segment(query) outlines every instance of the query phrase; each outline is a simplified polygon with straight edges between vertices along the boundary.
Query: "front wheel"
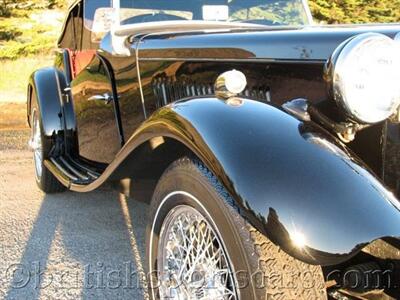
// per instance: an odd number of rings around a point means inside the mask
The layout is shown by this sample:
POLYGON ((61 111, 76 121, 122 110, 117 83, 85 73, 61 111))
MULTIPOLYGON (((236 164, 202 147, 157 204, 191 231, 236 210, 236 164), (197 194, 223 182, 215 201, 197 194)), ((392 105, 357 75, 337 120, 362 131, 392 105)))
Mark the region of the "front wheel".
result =
POLYGON ((149 274, 153 275, 150 280, 150 293, 153 299, 283 299, 289 300, 300 299, 327 299, 323 274, 320 266, 311 266, 289 256, 248 223, 236 209, 230 196, 212 173, 198 161, 185 158, 173 163, 160 179, 153 196, 150 212, 150 221, 147 233, 148 244, 147 251, 149 274))

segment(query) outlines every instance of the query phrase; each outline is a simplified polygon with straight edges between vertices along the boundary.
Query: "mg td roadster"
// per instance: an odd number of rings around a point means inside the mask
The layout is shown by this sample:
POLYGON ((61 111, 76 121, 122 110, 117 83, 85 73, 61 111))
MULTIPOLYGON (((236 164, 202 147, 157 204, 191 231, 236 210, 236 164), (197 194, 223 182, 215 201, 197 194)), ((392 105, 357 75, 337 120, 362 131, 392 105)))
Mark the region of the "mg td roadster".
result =
POLYGON ((71 5, 59 41, 53 66, 37 70, 31 75, 28 88, 27 114, 32 133, 30 145, 33 150, 36 182, 46 194, 65 191, 90 192, 109 182, 122 182, 126 193, 150 204, 147 238, 146 268, 149 293, 152 299, 379 299, 398 299, 400 286, 400 183, 400 83, 400 25, 318 26, 314 24, 306 1, 212 0, 136 1, 80 0, 71 5))

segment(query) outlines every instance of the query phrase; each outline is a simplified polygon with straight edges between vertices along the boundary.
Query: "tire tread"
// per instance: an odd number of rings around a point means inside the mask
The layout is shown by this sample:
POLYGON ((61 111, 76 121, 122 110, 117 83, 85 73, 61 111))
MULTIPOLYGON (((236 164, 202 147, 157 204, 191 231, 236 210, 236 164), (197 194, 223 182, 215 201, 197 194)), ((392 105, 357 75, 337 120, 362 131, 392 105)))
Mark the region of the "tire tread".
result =
POLYGON ((256 292, 258 296, 257 299, 274 300, 289 300, 310 299, 314 300, 327 299, 327 296, 322 268, 320 266, 310 265, 296 259, 289 255, 271 241, 248 222, 233 199, 225 188, 209 169, 200 160, 184 157, 172 163, 163 176, 176 168, 181 167, 188 169, 193 172, 197 172, 204 176, 219 195, 224 202, 242 238, 252 270, 261 273, 264 281, 263 288, 258 288, 256 292))

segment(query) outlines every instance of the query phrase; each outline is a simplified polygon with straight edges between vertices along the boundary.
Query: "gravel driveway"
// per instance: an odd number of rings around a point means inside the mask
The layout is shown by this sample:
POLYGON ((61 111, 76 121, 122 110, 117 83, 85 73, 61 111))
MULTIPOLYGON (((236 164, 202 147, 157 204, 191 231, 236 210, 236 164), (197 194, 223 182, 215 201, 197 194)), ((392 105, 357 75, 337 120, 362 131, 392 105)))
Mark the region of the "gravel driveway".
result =
MULTIPOLYGON (((26 146, 29 135, 28 130, 10 131, 0 130, 0 299, 34 300, 39 299, 92 299, 96 300, 107 299, 148 299, 147 290, 143 287, 147 284, 140 275, 143 271, 145 261, 144 254, 148 205, 126 197, 110 186, 104 187, 94 192, 84 194, 68 192, 54 195, 44 195, 36 186, 31 155, 26 146)), ((398 297, 386 299, 400 299, 400 295, 398 297)))
POLYGON ((35 185, 31 154, 25 149, 28 131, 0 131, 0 299, 130 299, 142 299, 147 298, 143 288, 144 284, 138 275, 143 268, 144 260, 144 246, 147 205, 127 198, 110 187, 86 194, 68 192, 54 195, 44 195, 35 185))

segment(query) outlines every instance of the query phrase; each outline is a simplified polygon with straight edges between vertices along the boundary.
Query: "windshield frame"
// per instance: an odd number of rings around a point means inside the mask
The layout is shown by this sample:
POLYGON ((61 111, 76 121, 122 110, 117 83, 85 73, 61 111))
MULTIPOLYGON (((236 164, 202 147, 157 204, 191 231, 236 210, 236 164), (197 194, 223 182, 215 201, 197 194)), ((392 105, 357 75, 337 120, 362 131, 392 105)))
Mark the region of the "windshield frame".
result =
POLYGON ((303 6, 307 17, 308 23, 308 25, 314 25, 314 21, 311 10, 309 5, 308 0, 302 0, 303 6))
MULTIPOLYGON (((113 7, 115 11, 114 16, 115 19, 113 23, 113 29, 116 31, 122 30, 128 27, 132 26, 132 24, 121 24, 120 15, 120 0, 112 0, 112 7, 113 7)), ((301 0, 302 5, 306 19, 306 23, 299 26, 310 26, 314 24, 313 18, 312 15, 310 8, 308 4, 308 0, 301 0)), ((234 24, 234 22, 226 21, 214 21, 217 22, 226 23, 230 23, 234 24)), ((293 27, 293 25, 281 25, 278 27, 293 27)), ((245 24, 252 24, 250 23, 242 22, 245 24)), ((190 22, 190 20, 186 21, 181 21, 184 22, 190 22)), ((203 21, 206 22, 208 21, 203 21)))

